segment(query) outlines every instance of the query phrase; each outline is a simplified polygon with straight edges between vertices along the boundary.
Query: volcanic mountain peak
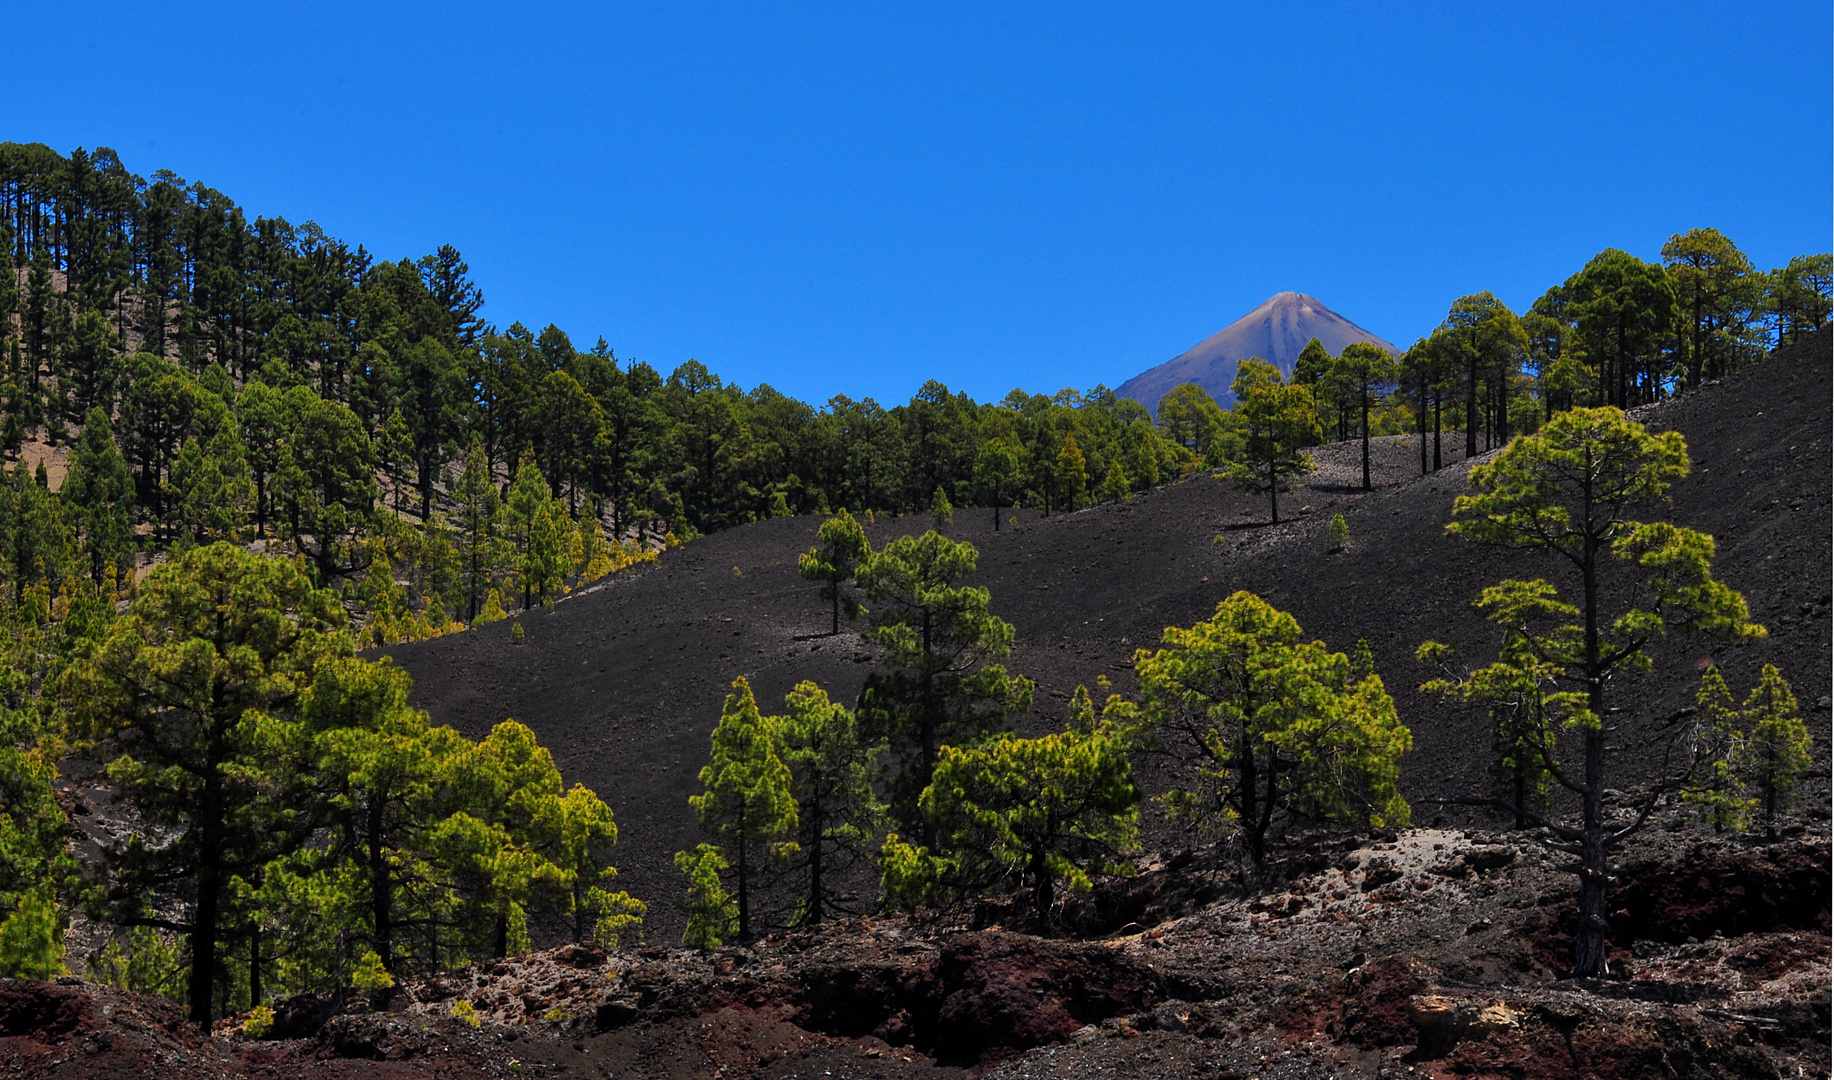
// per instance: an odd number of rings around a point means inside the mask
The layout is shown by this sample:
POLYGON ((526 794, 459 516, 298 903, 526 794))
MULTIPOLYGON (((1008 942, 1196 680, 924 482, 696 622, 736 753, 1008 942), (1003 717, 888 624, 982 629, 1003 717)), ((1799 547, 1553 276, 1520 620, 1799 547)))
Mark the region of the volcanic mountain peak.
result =
POLYGON ((1393 345, 1338 314, 1310 295, 1289 291, 1275 294, 1221 331, 1177 357, 1125 381, 1117 390, 1118 395, 1136 400, 1155 411, 1160 397, 1182 383, 1194 381, 1226 408, 1234 401, 1229 389, 1240 361, 1254 356, 1272 362, 1290 377, 1297 356, 1314 336, 1334 356, 1353 341, 1375 344, 1393 353, 1399 352, 1393 345))

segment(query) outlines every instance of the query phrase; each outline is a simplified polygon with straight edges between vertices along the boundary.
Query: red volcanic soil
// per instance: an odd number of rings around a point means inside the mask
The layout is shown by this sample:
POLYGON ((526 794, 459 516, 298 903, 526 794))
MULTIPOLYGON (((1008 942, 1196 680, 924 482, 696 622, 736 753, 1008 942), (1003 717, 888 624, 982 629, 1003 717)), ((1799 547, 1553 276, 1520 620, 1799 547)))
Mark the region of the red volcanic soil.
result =
POLYGON ((1827 840, 1760 847, 1669 838, 1631 869, 1648 907, 1619 914, 1610 980, 1555 980, 1547 966, 1573 902, 1572 879, 1539 851, 1504 837, 1425 828, 1388 839, 1314 835, 1295 847, 1263 892, 1236 894, 1230 869, 1202 853, 1184 866, 1145 870, 1124 887, 1166 898, 1237 894, 1183 904, 1096 940, 1046 939, 976 923, 1001 916, 1000 906, 919 918, 849 919, 710 953, 646 947, 609 954, 570 945, 406 983, 384 998, 282 1002, 273 1039, 248 1040, 227 1020, 207 1039, 188 1029, 173 1004, 70 979, 54 984, 0 980, 0 1071, 37 1077, 455 1078, 537 1076, 907 1080, 1061 1077, 1688 1077, 1826 1076, 1829 1062, 1827 840), (1727 887, 1764 891, 1782 883, 1792 899, 1746 910, 1723 933, 1683 934, 1723 905, 1727 887), (453 1015, 464 1000, 478 1025, 453 1015))
MULTIPOLYGON (((1482 781, 1487 751, 1480 718, 1413 688, 1430 675, 1412 659, 1417 645, 1430 638, 1456 643, 1476 661, 1495 639, 1466 603, 1481 587, 1508 576, 1562 577, 1565 568, 1547 559, 1467 545, 1443 534, 1454 497, 1466 488, 1461 466, 1420 479, 1417 442, 1387 438, 1375 447, 1375 492, 1349 487, 1358 446, 1323 447, 1319 482, 1282 499, 1283 524, 1269 528, 1265 500, 1238 496, 1213 477, 1193 477, 1127 501, 1049 517, 1008 510, 998 533, 987 509, 959 509, 951 533, 982 552, 973 582, 991 589, 993 610, 1017 627, 1010 669, 1038 680, 1033 713, 1018 725, 1033 732, 1061 722, 1063 703, 1077 685, 1106 676, 1128 694, 1133 649, 1156 646, 1163 627, 1200 621, 1233 590, 1249 589, 1296 616, 1306 632, 1345 652, 1364 637, 1416 741, 1401 778, 1410 799, 1470 794, 1482 781), (1347 550, 1328 553, 1326 522, 1341 511, 1351 528, 1347 550)), ((621 884, 651 904, 651 941, 673 942, 680 931, 672 853, 699 840, 687 804, 724 696, 734 676, 747 675, 767 711, 800 679, 814 679, 839 700, 852 699, 876 655, 852 627, 830 638, 827 607, 796 571, 796 555, 813 544, 818 518, 787 518, 731 529, 665 553, 659 563, 522 618, 527 644, 511 645, 508 624, 386 650, 415 677, 414 701, 473 737, 507 716, 531 725, 567 776, 595 788, 618 813, 621 884)), ((1826 762, 1830 671, 1830 339, 1825 333, 1717 384, 1637 412, 1639 420, 1687 436, 1695 471, 1673 487, 1672 520, 1713 533, 1719 544, 1716 573, 1744 594, 1770 637, 1734 646, 1694 638, 1659 642, 1653 671, 1613 689, 1633 728, 1691 704, 1701 658, 1715 657, 1740 695, 1770 661, 1790 678, 1826 762)), ((871 526, 874 543, 929 526, 915 515, 871 526)), ((1148 807, 1147 843, 1170 851, 1189 842, 1170 833, 1148 807)), ((1825 781, 1803 799, 1821 821, 1828 817, 1825 781)), ((1634 780, 1643 743, 1632 738, 1624 776, 1634 780)), ((1482 822, 1446 811, 1448 823, 1482 822)), ((1422 807, 1417 824, 1440 815, 1422 807)))

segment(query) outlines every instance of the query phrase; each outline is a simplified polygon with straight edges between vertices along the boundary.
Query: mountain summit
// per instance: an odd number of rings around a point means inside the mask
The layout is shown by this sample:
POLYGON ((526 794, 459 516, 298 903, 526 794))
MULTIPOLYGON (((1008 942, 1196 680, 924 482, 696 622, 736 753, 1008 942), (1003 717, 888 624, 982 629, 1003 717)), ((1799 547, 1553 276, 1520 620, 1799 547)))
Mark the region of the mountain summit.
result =
POLYGON ((1131 378, 1118 387, 1117 395, 1137 400, 1155 412, 1160 397, 1182 383, 1194 381, 1226 408, 1233 403, 1229 389, 1240 361, 1254 356, 1275 363, 1289 378, 1298 355, 1314 336, 1334 356, 1352 342, 1368 342, 1398 354, 1393 345, 1336 313, 1310 295, 1280 291, 1247 314, 1183 354, 1131 378))

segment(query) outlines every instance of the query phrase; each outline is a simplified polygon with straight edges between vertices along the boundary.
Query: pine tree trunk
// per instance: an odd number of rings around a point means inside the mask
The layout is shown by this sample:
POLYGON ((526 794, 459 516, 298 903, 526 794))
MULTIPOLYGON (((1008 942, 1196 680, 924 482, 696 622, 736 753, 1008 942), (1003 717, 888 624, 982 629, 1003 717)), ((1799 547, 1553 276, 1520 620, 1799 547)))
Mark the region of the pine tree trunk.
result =
POLYGON ((258 921, 251 927, 250 940, 250 959, 248 972, 249 990, 249 1002, 251 1008, 261 1004, 263 988, 261 976, 261 929, 258 921))
POLYGON ((824 825, 819 797, 808 807, 810 884, 803 924, 807 926, 819 925, 823 916, 823 842, 824 825))
POLYGON ((1263 834, 1258 828, 1260 796, 1258 771, 1250 731, 1244 726, 1237 753, 1238 810, 1254 861, 1258 864, 1264 859, 1263 834))
POLYGON ((1509 439, 1508 406, 1508 388, 1506 367, 1500 362, 1498 367, 1499 385, 1497 413, 1498 445, 1506 445, 1509 439))
POLYGON ((1423 476, 1427 474, 1426 406, 1427 392, 1423 384, 1419 412, 1419 418, 1417 427, 1420 441, 1420 471, 1423 476))
POLYGON ((1467 460, 1477 455, 1478 416, 1477 395, 1477 376, 1475 357, 1467 367, 1466 389, 1467 393, 1465 431, 1465 455, 1467 460))
POLYGON ((1279 520, 1277 506, 1277 481, 1276 460, 1271 455, 1268 462, 1269 476, 1270 512, 1272 524, 1277 525, 1279 520))
POLYGON ((1606 936, 1609 926, 1606 916, 1609 882, 1602 801, 1602 763, 1604 740, 1601 732, 1589 732, 1586 741, 1586 771, 1588 775, 1588 789, 1584 797, 1584 810, 1579 910, 1573 976, 1580 978, 1598 978, 1606 975, 1606 936))
POLYGON ((191 1020, 207 1033, 213 1017, 211 1002, 215 979, 217 932, 220 915, 221 867, 224 826, 222 779, 214 747, 199 805, 199 829, 200 837, 197 904, 190 935, 191 966, 188 990, 191 1020))
MULTIPOLYGON (((1596 725, 1585 732, 1582 792, 1582 823, 1579 918, 1576 936, 1574 978, 1598 978, 1606 973, 1607 892, 1609 883, 1603 803, 1605 750, 1603 676, 1597 612, 1599 604, 1595 537, 1586 532, 1581 563, 1585 623, 1584 632, 1588 704, 1596 725)), ((1588 479, 1584 502, 1590 512, 1592 493, 1588 479)))
POLYGON ((1029 873, 1033 876, 1033 891, 1034 909, 1040 933, 1044 932, 1054 901, 1054 881, 1049 870, 1047 852, 1044 845, 1040 842, 1032 845, 1029 873))
POLYGON ((738 940, 743 941, 750 941, 748 845, 743 836, 742 824, 740 837, 736 845, 738 856, 737 894, 738 912, 738 940))
POLYGON ((1362 398, 1362 412, 1361 416, 1362 432, 1362 489, 1367 491, 1372 489, 1370 473, 1370 444, 1368 396, 1366 392, 1362 398))
POLYGON ((1436 393, 1434 397, 1433 450, 1433 471, 1438 472, 1442 466, 1441 450, 1442 412, 1442 397, 1436 393))
POLYGON ((387 861, 382 850, 383 801, 372 793, 367 812, 366 830, 369 859, 373 945, 386 971, 393 973, 394 952, 393 947, 392 896, 387 861))

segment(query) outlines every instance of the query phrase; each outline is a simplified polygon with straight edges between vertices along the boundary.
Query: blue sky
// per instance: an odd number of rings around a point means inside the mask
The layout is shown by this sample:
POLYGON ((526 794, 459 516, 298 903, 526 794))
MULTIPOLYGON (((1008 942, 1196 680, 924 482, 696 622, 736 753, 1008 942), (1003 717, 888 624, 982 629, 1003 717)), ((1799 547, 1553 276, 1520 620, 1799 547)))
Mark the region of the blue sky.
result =
POLYGON ((558 324, 584 346, 598 337, 665 372, 689 356, 748 388, 762 381, 818 405, 835 392, 897 404, 932 376, 977 397, 1117 383, 1190 347, 1280 289, 1305 291, 1398 345, 1429 331, 1457 295, 1488 288, 1519 309, 1609 245, 1652 259, 1672 232, 1717 226, 1763 267, 1830 247, 1832 17, 1826 0, 1779 4, 1072 5, 269 5, 37 4, 8 18, 17 49, 0 68, 9 103, 5 139, 114 149, 142 176, 162 167, 220 189, 253 213, 307 220, 390 259, 453 243, 467 256, 494 323, 558 324))

